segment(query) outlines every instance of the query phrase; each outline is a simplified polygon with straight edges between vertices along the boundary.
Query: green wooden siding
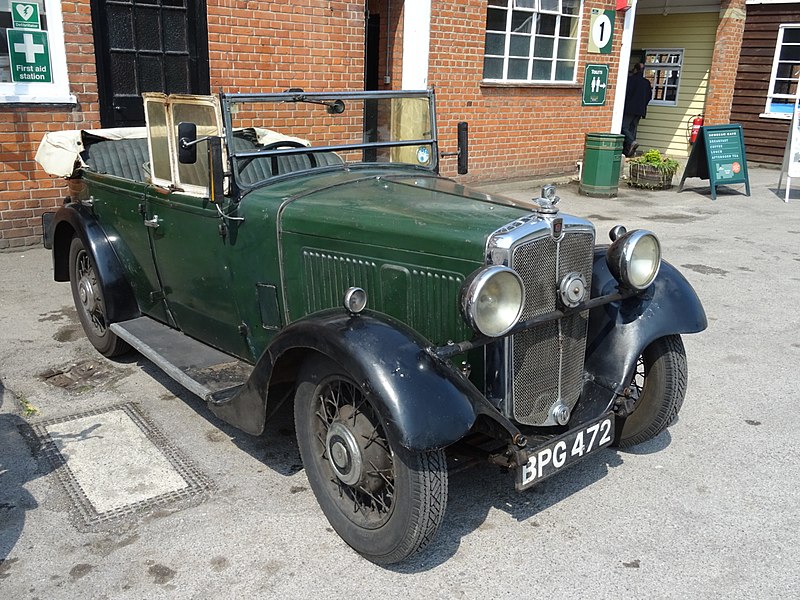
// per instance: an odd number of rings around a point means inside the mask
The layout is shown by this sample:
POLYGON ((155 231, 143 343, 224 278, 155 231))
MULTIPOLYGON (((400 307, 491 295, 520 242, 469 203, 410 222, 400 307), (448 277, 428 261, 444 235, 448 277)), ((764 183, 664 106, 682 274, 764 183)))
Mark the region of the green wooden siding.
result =
POLYGON ((639 49, 674 48, 684 50, 683 62, 676 106, 649 105, 646 118, 640 121, 637 138, 642 150, 656 148, 676 158, 687 158, 690 150, 686 135, 688 122, 694 115, 703 113, 719 18, 719 12, 675 14, 665 16, 659 15, 636 15, 632 48, 635 52, 639 49))

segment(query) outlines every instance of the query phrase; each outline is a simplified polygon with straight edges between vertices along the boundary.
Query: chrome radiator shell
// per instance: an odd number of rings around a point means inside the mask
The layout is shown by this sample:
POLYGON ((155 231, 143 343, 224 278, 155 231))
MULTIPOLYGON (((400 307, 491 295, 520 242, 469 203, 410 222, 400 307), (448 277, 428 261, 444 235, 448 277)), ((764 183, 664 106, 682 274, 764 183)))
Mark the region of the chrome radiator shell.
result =
MULTIPOLYGON (((541 325, 498 342, 487 356, 487 394, 495 397, 507 417, 526 425, 557 425, 551 413, 554 406, 564 404, 571 410, 578 401, 582 386, 588 316, 588 310, 578 314, 541 325)), ((585 277, 588 290, 591 286, 595 230, 590 222, 565 215, 539 215, 535 214, 503 227, 491 236, 487 245, 487 264, 506 264, 516 270, 525 284, 526 300, 521 321, 562 308, 558 298, 560 281, 567 273, 579 272, 585 277)))

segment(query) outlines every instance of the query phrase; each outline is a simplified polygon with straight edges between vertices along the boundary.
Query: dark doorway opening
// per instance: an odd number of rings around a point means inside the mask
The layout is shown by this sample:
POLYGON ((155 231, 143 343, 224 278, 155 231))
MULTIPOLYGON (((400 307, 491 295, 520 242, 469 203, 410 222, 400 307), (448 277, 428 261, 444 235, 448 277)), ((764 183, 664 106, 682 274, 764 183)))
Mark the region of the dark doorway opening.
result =
POLYGON ((98 82, 99 106, 102 127, 143 126, 145 120, 141 93, 146 92, 208 94, 210 89, 209 78, 206 0, 91 0, 98 82))
POLYGON ((365 90, 379 90, 380 75, 379 68, 380 62, 379 58, 380 52, 380 15, 367 13, 365 48, 365 90))

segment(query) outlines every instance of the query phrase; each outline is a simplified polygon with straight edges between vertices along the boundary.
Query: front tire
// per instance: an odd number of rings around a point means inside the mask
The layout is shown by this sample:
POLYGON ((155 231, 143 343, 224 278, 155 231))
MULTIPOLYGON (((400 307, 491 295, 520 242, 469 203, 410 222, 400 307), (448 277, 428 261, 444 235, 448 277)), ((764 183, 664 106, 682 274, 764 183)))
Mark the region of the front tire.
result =
POLYGON ((81 324, 88 339, 97 350, 106 357, 118 356, 131 350, 131 347, 108 328, 107 314, 106 293, 98 274, 94 259, 86 249, 81 239, 76 235, 71 241, 69 256, 69 267, 70 281, 73 298, 81 324))
POLYGON ((350 375, 340 366, 327 358, 318 357, 307 362, 301 372, 295 399, 295 418, 299 449, 310 485, 328 521, 344 541, 371 562, 384 565, 399 562, 425 547, 434 536, 443 519, 447 498, 447 469, 443 450, 418 452, 405 449, 388 436, 374 405, 350 375))
POLYGON ((647 347, 637 361, 636 370, 630 385, 634 401, 633 412, 627 417, 617 422, 618 439, 617 444, 620 448, 628 448, 658 436, 675 419, 683 403, 687 385, 687 364, 685 351, 680 335, 669 335, 656 340, 647 347))

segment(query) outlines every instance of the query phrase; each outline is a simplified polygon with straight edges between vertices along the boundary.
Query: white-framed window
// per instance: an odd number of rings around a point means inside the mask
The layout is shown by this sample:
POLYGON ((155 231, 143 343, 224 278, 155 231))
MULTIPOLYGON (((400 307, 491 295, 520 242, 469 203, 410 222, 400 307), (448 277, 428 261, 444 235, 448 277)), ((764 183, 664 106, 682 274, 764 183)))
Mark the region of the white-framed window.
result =
POLYGON ((575 82, 581 16, 583 0, 489 0, 487 10, 483 79, 490 82, 532 82, 536 83, 575 82))
POLYGON ((779 118, 791 118, 797 93, 797 85, 800 74, 800 24, 784 24, 779 27, 776 46, 765 108, 764 116, 779 118))
POLYGON ((70 95, 61 8, 61 2, 57 0, 0 0, 0 103, 76 103, 75 97, 70 95), (12 72, 12 68, 17 70, 16 77, 12 72), (14 48, 9 49, 9 40, 14 48), (17 52, 13 58, 11 50, 17 52))
POLYGON ((684 53, 683 49, 645 49, 643 53, 644 57, 644 77, 651 82, 653 93, 650 105, 673 106, 677 105, 683 57, 684 53))

